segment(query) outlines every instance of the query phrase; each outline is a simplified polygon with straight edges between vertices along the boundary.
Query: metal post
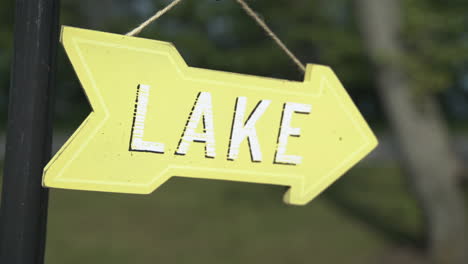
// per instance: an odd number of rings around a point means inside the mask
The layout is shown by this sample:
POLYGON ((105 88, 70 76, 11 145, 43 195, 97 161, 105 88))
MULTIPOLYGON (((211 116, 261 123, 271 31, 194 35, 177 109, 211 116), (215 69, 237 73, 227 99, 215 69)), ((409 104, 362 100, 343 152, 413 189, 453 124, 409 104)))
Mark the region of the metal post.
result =
POLYGON ((44 259, 46 227, 47 220, 48 191, 40 186, 43 168, 50 158, 51 150, 53 100, 52 93, 55 83, 55 61, 59 29, 58 21, 59 13, 59 0, 16 0, 15 11, 14 44, 14 54, 11 69, 11 84, 10 88, 6 154, 1 202, 0 219, 0 264, 42 264, 44 259))

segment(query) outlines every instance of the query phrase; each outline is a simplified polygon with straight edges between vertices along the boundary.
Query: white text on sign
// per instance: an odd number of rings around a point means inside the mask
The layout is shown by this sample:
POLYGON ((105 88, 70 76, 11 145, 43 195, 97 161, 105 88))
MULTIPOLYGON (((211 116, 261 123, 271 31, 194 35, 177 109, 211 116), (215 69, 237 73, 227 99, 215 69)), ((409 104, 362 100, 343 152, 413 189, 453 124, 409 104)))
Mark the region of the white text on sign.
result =
MULTIPOLYGON (((175 153, 177 155, 186 155, 192 143, 196 142, 205 144, 205 157, 210 158, 216 158, 215 127, 213 117, 212 97, 210 92, 200 92, 195 100, 192 111, 189 115, 187 123, 175 153), (195 131, 202 125, 203 130, 202 134, 195 131)), ((240 146, 243 141, 247 139, 252 162, 261 162, 263 157, 255 125, 268 108, 271 102, 270 100, 260 100, 254 109, 245 121, 247 103, 248 99, 245 97, 237 97, 231 131, 227 159, 232 161, 236 160, 239 155, 240 146)), ((298 103, 286 102, 284 104, 274 160, 274 164, 296 165, 302 163, 302 156, 287 154, 288 137, 299 137, 302 129, 295 127, 291 127, 291 123, 294 113, 299 114, 310 114, 312 108, 311 105, 298 103)), ((142 84, 138 86, 137 98, 135 106, 135 113, 131 136, 130 150, 135 151, 150 152, 164 154, 165 147, 164 143, 150 141, 144 139, 145 133, 145 125, 151 86, 142 84)))

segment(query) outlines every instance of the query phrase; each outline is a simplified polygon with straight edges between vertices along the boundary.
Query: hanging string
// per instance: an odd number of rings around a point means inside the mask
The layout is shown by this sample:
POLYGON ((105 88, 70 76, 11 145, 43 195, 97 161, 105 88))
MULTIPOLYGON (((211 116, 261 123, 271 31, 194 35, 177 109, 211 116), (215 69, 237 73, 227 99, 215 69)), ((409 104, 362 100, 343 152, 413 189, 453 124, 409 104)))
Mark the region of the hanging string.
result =
MULTIPOLYGON (((236 0, 241 6, 246 13, 257 22, 257 23, 278 46, 287 54, 293 62, 297 65, 301 72, 305 72, 305 66, 291 51, 284 43, 270 28, 248 4, 243 0, 236 0)), ((125 35, 134 36, 138 34, 145 28, 159 18, 178 4, 183 0, 174 0, 174 1, 161 10, 160 10, 151 17, 134 29, 125 35)))
POLYGON ((160 10, 151 17, 142 23, 137 27, 131 31, 126 34, 128 36, 134 36, 138 34, 145 28, 159 18, 178 4, 183 0, 174 0, 174 1, 161 10, 160 10))
POLYGON ((248 4, 243 0, 235 0, 239 3, 249 16, 251 16, 257 23, 268 35, 293 61, 299 68, 301 72, 305 72, 305 66, 291 51, 284 43, 269 27, 259 16, 256 12, 252 10, 248 4))

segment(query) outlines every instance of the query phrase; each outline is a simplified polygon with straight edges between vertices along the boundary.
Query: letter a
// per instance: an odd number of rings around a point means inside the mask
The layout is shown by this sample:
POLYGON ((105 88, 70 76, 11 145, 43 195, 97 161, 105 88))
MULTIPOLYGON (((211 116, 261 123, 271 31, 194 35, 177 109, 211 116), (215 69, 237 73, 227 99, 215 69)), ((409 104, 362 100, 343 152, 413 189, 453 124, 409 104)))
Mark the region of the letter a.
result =
POLYGON ((205 156, 210 158, 214 158, 216 154, 215 151, 215 144, 214 129, 211 94, 208 92, 200 92, 197 98, 193 109, 186 126, 177 150, 176 153, 178 155, 185 155, 188 151, 189 147, 192 142, 198 142, 205 143, 205 156), (204 132, 200 133, 194 132, 199 125, 201 120, 203 120, 204 132))

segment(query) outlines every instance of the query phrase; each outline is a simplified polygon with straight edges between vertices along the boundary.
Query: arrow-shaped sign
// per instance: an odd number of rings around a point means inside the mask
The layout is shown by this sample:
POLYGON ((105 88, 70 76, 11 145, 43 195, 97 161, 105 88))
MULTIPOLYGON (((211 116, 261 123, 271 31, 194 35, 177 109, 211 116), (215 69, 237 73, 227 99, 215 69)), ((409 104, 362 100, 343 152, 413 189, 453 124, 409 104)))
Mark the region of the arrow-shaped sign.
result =
POLYGON ((68 27, 63 27, 62 42, 88 98, 93 111, 45 168, 43 186, 72 189, 144 194, 152 192, 172 176, 178 176, 291 186, 283 199, 289 204, 306 204, 377 146, 377 140, 331 69, 325 66, 308 65, 304 82, 298 82, 223 72, 189 67, 171 43, 68 27))

